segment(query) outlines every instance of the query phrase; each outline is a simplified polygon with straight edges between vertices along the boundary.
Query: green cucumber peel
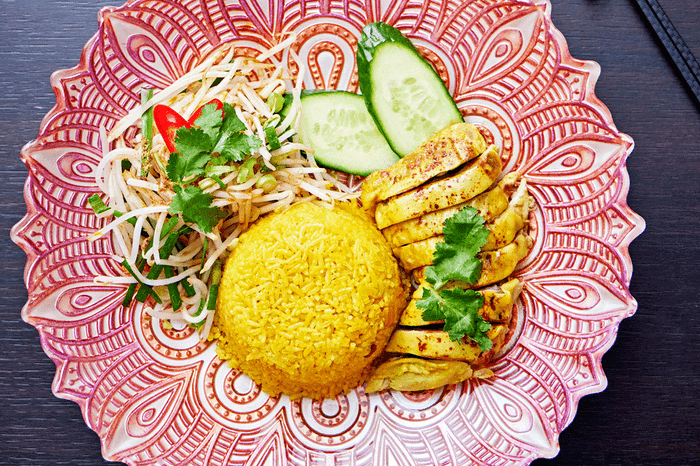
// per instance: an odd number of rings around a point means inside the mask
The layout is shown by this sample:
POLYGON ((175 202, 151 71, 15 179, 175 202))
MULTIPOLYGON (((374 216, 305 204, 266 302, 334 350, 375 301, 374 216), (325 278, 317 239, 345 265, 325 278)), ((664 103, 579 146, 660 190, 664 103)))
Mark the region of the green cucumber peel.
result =
POLYGON ((376 170, 387 168, 399 160, 399 156, 394 153, 367 110, 363 97, 351 92, 336 90, 318 90, 304 93, 301 98, 302 106, 301 124, 299 129, 302 140, 314 151, 314 158, 319 165, 349 173, 364 176, 376 170))
POLYGON ((398 29, 383 22, 375 22, 366 25, 363 29, 358 45, 357 55, 358 69, 358 78, 362 80, 363 74, 365 79, 368 79, 367 73, 369 72, 369 64, 373 59, 377 48, 382 45, 388 42, 394 42, 413 50, 416 54, 420 54, 411 41, 401 33, 398 29))
POLYGON ((401 157, 408 155, 423 142, 430 139, 436 132, 452 124, 463 121, 462 115, 444 83, 432 67, 421 55, 412 42, 397 29, 385 23, 377 22, 364 26, 357 48, 357 64, 359 85, 369 113, 393 150, 401 157))

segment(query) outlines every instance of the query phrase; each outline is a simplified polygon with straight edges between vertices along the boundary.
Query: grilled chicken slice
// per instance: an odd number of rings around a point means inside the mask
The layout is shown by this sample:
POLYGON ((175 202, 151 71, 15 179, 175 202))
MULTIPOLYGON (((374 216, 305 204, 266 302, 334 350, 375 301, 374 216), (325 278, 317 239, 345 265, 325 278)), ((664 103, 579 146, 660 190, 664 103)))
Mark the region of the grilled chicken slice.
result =
POLYGON ((510 199, 508 208, 491 222, 487 226, 490 233, 486 243, 481 250, 484 251, 490 251, 500 249, 513 241, 518 233, 527 223, 531 206, 534 202, 533 198, 528 194, 527 183, 524 178, 518 177, 517 185, 517 189, 510 199))
POLYGON ((387 389, 392 389, 404 391, 413 391, 434 389, 446 385, 460 383, 474 375, 474 371, 468 363, 460 361, 443 361, 429 360, 413 357, 399 357, 389 359, 377 367, 368 381, 364 393, 371 393, 387 389))
POLYGON ((431 139, 422 144, 413 152, 386 169, 373 172, 363 181, 361 200, 365 209, 371 211, 378 202, 402 193, 419 186, 428 180, 448 172, 458 167, 483 153, 487 147, 486 141, 476 127, 467 123, 457 123, 440 131, 431 139))
POLYGON ((527 211, 523 214, 519 209, 509 208, 491 223, 486 225, 489 231, 489 235, 486 243, 482 246, 481 251, 491 251, 499 249, 509 244, 514 240, 516 236, 525 225, 527 218, 527 211))
POLYGON ((477 209, 486 222, 492 221, 508 207, 510 197, 516 191, 521 175, 517 173, 509 173, 492 189, 481 194, 462 204, 437 211, 387 227, 381 231, 394 249, 404 245, 426 239, 441 234, 445 220, 453 215, 463 207, 469 206, 477 209))
MULTIPOLYGON (((526 181, 522 178, 517 190, 512 197, 508 209, 497 216, 493 221, 486 223, 486 228, 490 231, 486 242, 480 251, 493 251, 504 247, 512 242, 525 225, 529 216, 531 198, 528 194, 526 181)), ((422 266, 432 265, 435 250, 437 244, 444 241, 444 236, 440 234, 420 241, 414 242, 394 249, 394 254, 400 261, 405 270, 409 271, 422 266)))
POLYGON ((491 349, 487 351, 482 351, 477 343, 467 338, 457 341, 451 341, 448 333, 441 330, 424 329, 409 329, 397 328, 392 335, 385 349, 386 353, 393 353, 410 354, 431 359, 464 361, 474 366, 483 365, 493 357, 502 347, 508 332, 508 324, 492 324, 491 328, 486 333, 493 344, 491 349))
POLYGON ((429 182, 417 188, 381 202, 377 205, 375 216, 378 228, 382 229, 395 224, 468 201, 486 190, 500 174, 502 169, 501 162, 496 146, 490 146, 484 153, 464 166, 457 174, 443 177, 429 182))
MULTIPOLYGON (((482 263, 482 272, 478 281, 474 284, 470 284, 462 282, 450 282, 453 286, 458 286, 468 289, 481 288, 503 280, 511 274, 519 262, 526 257, 529 250, 532 247, 533 241, 531 237, 522 232, 516 236, 514 241, 504 247, 494 251, 479 252, 478 256, 482 263)), ((413 269, 411 272, 415 281, 422 284, 425 280, 425 266, 413 269)), ((422 293, 421 286, 419 289, 422 293)))
POLYGON ((382 232, 393 248, 396 248, 441 234, 445 220, 451 217, 458 211, 464 207, 469 206, 477 209, 479 213, 487 222, 493 219, 503 212, 508 207, 508 197, 500 184, 496 187, 479 195, 464 203, 434 212, 387 227, 382 232))
POLYGON ((433 264, 434 253, 436 249, 436 244, 444 242, 444 236, 440 235, 431 237, 427 239, 402 246, 402 247, 393 249, 393 253, 399 260, 403 268, 408 271, 433 264))
MULTIPOLYGON (((506 323, 511 320, 513 307, 518 298, 522 288, 522 283, 517 279, 513 279, 498 287, 480 290, 476 291, 484 297, 484 303, 477 313, 487 322, 506 323)), ((419 288, 414 294, 409 304, 401 315, 399 325, 414 327, 440 323, 445 321, 426 321, 422 318, 423 310, 417 307, 416 304, 422 297, 423 288, 419 288)))

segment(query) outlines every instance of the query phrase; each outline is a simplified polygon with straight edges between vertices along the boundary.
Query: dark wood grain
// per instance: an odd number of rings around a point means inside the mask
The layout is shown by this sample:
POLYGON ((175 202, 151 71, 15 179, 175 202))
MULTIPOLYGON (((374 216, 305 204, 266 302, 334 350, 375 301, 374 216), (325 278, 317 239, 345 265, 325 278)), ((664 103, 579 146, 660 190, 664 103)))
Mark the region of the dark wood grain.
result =
MULTIPOLYGON (((554 460, 536 460, 533 465, 700 465, 700 277, 700 111, 632 0, 553 0, 553 22, 566 36, 573 57, 598 61, 603 69, 596 90, 598 97, 608 106, 619 129, 635 138, 636 148, 628 162, 631 185, 628 202, 647 222, 647 231, 629 248, 635 268, 630 289, 640 304, 636 315, 621 324, 617 341, 602 361, 610 384, 604 392, 582 399, 576 418, 560 437, 561 452, 554 460)), ((0 287, 0 465, 111 465, 102 459, 98 436, 86 427, 77 404, 55 398, 50 390, 55 367, 42 351, 36 330, 19 319, 27 295, 23 280, 25 254, 9 240, 9 230, 25 213, 22 191, 27 172, 19 158, 21 146, 36 136, 41 119, 55 103, 49 80, 52 71, 76 65, 83 45, 97 29, 97 11, 110 2, 103 0, 0 0, 0 221, 3 257, 0 287)), ((700 2, 681 0, 659 1, 695 55, 700 59, 700 2)))

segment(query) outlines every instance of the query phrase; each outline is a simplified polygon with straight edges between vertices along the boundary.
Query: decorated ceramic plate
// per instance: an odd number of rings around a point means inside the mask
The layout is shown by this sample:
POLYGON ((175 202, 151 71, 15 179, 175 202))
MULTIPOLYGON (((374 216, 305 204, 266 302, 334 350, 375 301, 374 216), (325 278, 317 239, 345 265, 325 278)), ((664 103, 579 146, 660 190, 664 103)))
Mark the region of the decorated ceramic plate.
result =
POLYGON ((43 348, 57 366, 53 389, 57 396, 78 402, 88 426, 100 435, 104 458, 134 465, 415 465, 522 464, 558 454, 558 435, 574 418, 580 397, 606 388, 601 358, 614 342, 620 321, 636 312, 636 303, 628 290, 632 269, 627 245, 644 230, 644 221, 625 204, 629 185, 625 164, 634 142, 616 129, 607 108, 593 95, 599 65, 571 58, 563 37, 551 24, 548 0, 411 1, 269 0, 136 0, 100 12, 98 32, 86 46, 79 66, 55 73, 51 81, 57 95, 56 107, 43 119, 38 138, 24 148, 21 155, 29 170, 25 193, 28 213, 11 234, 29 257, 24 278, 30 295, 22 316, 39 330, 43 348), (530 230, 536 244, 515 274, 526 283, 518 307, 518 326, 507 351, 492 366, 494 377, 422 392, 385 391, 367 396, 361 387, 342 397, 320 401, 272 398, 216 357, 213 343, 202 343, 194 330, 165 327, 136 306, 121 306, 126 285, 95 284, 94 276, 124 274, 113 258, 110 240, 90 242, 86 237, 105 223, 95 217, 86 199, 98 190, 93 175, 101 156, 100 126, 108 130, 139 101, 139 88, 163 88, 227 43, 259 52, 273 46, 288 32, 297 33, 292 48, 308 66, 305 88, 358 90, 354 53, 362 26, 375 20, 392 24, 409 37, 447 85, 466 120, 479 126, 488 139, 501 147, 505 170, 524 173, 537 204, 530 230))

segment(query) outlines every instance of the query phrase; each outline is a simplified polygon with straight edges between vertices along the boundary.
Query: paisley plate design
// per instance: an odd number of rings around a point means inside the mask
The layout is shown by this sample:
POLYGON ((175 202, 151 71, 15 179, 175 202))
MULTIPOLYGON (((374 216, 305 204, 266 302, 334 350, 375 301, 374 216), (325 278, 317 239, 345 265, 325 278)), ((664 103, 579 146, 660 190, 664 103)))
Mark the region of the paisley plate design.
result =
MULTIPOLYGON (((53 389, 56 395, 79 403, 88 426, 99 434, 105 458, 136 465, 512 465, 558 454, 558 434, 573 420, 580 397, 606 388, 601 358, 614 342, 620 321, 636 312, 636 303, 628 289, 632 268, 627 245, 644 230, 644 221, 625 205, 629 184, 625 161, 634 146, 631 138, 617 130, 607 109, 593 94, 599 65, 572 59, 562 36, 552 25, 548 0, 502 0, 438 1, 378 0, 133 0, 118 8, 105 8, 100 15, 98 32, 85 47, 79 66, 52 75, 58 103, 42 122, 39 137, 24 148, 21 155, 29 170, 25 191, 27 214, 13 229, 12 238, 28 255, 25 278, 30 297, 21 316, 39 330, 43 348, 57 366, 53 389), (256 54, 293 30, 298 36, 292 47, 307 65, 306 88, 358 90, 354 51, 363 25, 379 20, 395 25, 415 43, 446 83, 467 120, 480 126, 490 141, 500 144, 505 168, 525 173, 538 206, 530 227, 536 245, 516 273, 526 284, 518 307, 519 319, 508 349, 492 367, 495 377, 418 393, 384 392, 367 396, 361 388, 331 401, 271 399, 246 377, 217 360, 212 343, 200 343, 195 333, 187 328, 166 329, 136 306, 126 309, 119 305, 126 288, 92 283, 95 275, 121 275, 109 238, 90 243, 85 236, 104 225, 92 213, 86 199, 98 190, 92 176, 101 156, 99 127, 109 129, 137 103, 141 86, 164 87, 224 44, 234 43, 242 54, 256 54)), ((297 66, 281 53, 275 59, 297 66)))

